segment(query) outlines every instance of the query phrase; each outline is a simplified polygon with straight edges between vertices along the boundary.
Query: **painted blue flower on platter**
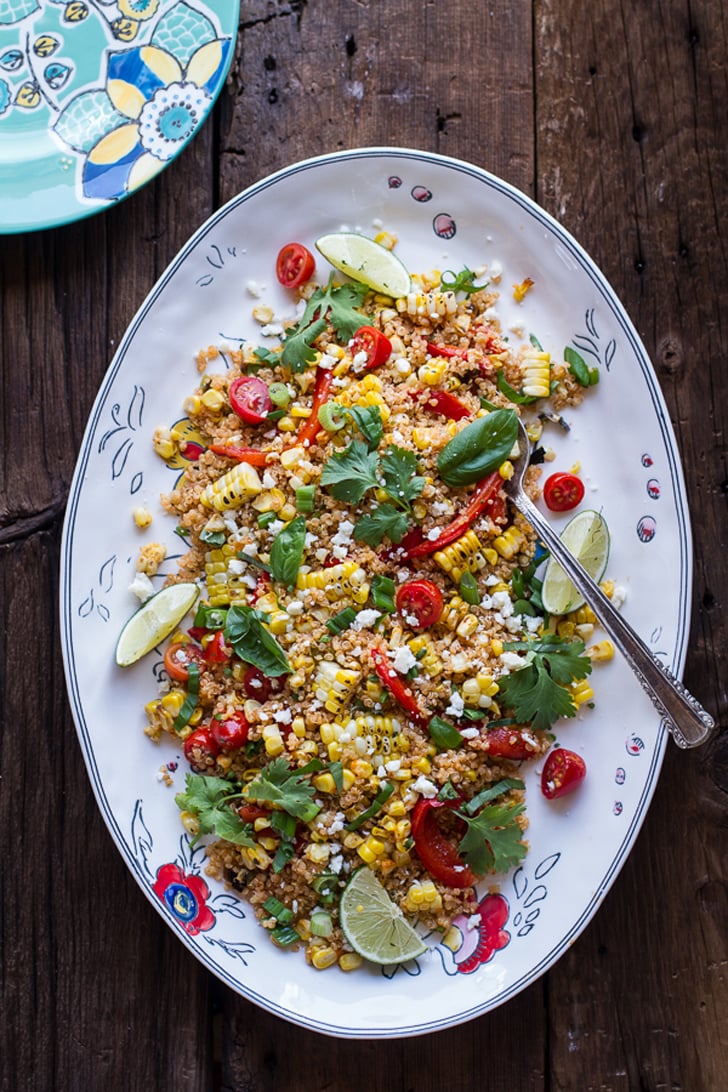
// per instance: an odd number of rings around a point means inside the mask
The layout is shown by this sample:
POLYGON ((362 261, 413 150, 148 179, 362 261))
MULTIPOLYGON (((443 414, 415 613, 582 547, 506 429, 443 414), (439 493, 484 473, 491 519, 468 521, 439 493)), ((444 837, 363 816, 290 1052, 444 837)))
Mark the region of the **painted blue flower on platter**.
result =
MULTIPOLYGON (((86 198, 114 199, 127 194, 154 177, 187 142, 210 110, 217 87, 226 69, 232 41, 216 37, 212 23, 203 14, 180 1, 160 19, 148 44, 109 54, 104 88, 84 91, 65 107, 54 127, 56 134, 85 158, 82 176, 83 193, 86 198)), ((143 0, 137 0, 137 7, 143 7, 143 0)))

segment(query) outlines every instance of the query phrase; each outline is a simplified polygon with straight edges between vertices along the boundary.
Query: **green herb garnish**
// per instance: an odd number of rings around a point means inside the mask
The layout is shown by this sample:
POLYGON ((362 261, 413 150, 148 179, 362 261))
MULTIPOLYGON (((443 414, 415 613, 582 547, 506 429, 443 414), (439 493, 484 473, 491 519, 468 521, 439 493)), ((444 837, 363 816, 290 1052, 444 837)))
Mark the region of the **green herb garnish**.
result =
POLYGON ((467 425, 449 441, 438 455, 437 463, 439 475, 448 486, 457 487, 474 483, 498 468, 509 456, 518 438, 518 421, 514 410, 502 409, 491 412, 467 425))
POLYGON ((365 285, 348 283, 335 285, 333 272, 325 288, 317 288, 308 301, 305 311, 298 325, 286 335, 280 359, 281 363, 295 373, 304 371, 317 357, 312 343, 330 324, 345 344, 365 322, 365 317, 358 309, 368 291, 365 285))
POLYGON ((306 523, 305 516, 299 515, 289 522, 276 536, 271 546, 269 562, 272 578, 290 588, 294 586, 302 563, 305 545, 306 533, 306 523))
POLYGON ((224 631, 226 643, 232 646, 236 655, 243 661, 256 667, 268 675, 275 677, 292 672, 290 665, 284 651, 264 624, 266 616, 253 608, 244 604, 234 604, 228 609, 224 631))
POLYGON ((591 660, 584 653, 584 643, 580 640, 567 641, 554 635, 548 634, 532 641, 510 642, 504 645, 504 650, 526 652, 526 662, 524 666, 498 678, 500 704, 512 710, 517 722, 530 724, 536 729, 547 729, 561 717, 574 717, 577 708, 567 687, 573 681, 585 678, 592 670, 591 660))

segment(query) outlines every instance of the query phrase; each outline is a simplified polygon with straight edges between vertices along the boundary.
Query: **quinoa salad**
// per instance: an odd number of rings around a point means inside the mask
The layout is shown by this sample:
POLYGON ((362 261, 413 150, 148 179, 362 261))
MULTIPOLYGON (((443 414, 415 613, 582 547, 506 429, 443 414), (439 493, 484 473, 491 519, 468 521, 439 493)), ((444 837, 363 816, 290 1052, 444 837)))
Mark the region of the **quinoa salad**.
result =
MULTIPOLYGON (((505 492, 522 416, 535 449, 525 484, 531 497, 560 512, 578 507, 585 494, 578 467, 553 467, 548 434, 565 426, 599 376, 571 351, 557 358, 533 336, 502 329, 498 306, 501 292, 522 301, 537 284, 502 285, 495 267, 411 273, 410 291, 392 297, 328 268, 297 243, 279 253, 276 274, 291 296, 289 314, 279 317, 250 289, 249 303, 262 335, 237 349, 211 347, 198 352, 196 387, 181 395, 185 426, 158 427, 153 440, 156 453, 169 463, 195 435, 198 451, 163 502, 185 545, 169 583, 197 584, 198 602, 165 644, 163 683, 145 707, 151 740, 174 739, 188 762, 184 791, 175 794, 182 824, 193 840, 207 843, 208 873, 245 898, 275 945, 302 954, 313 968, 353 971, 367 961, 339 917, 340 896, 358 869, 371 870, 406 921, 433 944, 446 936, 456 917, 477 912, 477 889, 517 866, 529 850, 525 770, 537 764, 545 797, 576 790, 586 773, 581 757, 554 745, 554 724, 593 703, 592 666, 614 654, 586 605, 561 615, 547 612, 540 594, 547 557, 530 526, 512 507, 505 492)), ((166 551, 150 541, 141 548, 137 566, 142 599, 166 551)), ((376 242, 391 253, 396 241, 384 232, 376 242)))

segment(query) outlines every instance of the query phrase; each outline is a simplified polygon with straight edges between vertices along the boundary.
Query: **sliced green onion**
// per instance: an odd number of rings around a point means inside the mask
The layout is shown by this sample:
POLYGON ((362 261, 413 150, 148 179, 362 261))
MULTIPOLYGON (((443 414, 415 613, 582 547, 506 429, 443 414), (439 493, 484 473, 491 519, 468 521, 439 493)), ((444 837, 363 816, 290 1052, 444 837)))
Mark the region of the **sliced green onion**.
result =
POLYGON ((310 931, 312 935, 326 938, 330 936, 333 931, 333 924, 330 914, 325 910, 321 909, 317 909, 312 912, 310 919, 310 931))
POLYGON ((465 571, 462 576, 459 585, 459 596, 466 602, 471 605, 478 605, 481 600, 477 581, 472 572, 465 571))
POLYGON ((346 420, 346 414, 343 408, 335 402, 327 402, 318 409, 318 420, 321 426, 328 432, 334 432, 338 431, 344 427, 346 420))
POLYGON ((226 531, 209 531, 203 530, 200 534, 200 541, 212 547, 219 547, 225 544, 227 536, 226 531))
POLYGON ((315 877, 311 882, 311 886, 318 896, 320 902, 325 905, 331 905, 336 901, 339 883, 337 875, 330 871, 323 871, 315 877))
POLYGON ((455 749, 461 746, 463 742, 463 737, 456 727, 438 716, 433 716, 428 725, 428 730, 430 737, 438 750, 446 750, 455 749))
POLYGON ((499 796, 513 789, 523 790, 525 786, 524 782, 519 779, 506 778, 483 790, 465 804, 463 806, 462 810, 472 817, 482 806, 499 796))
POLYGON ((287 947, 301 940, 301 938, 296 930, 291 925, 280 925, 276 926, 271 932, 271 938, 276 944, 282 947, 287 947))
POLYGON ((196 611, 193 621, 193 626, 212 630, 223 629, 226 622, 227 609, 216 607, 212 607, 204 603, 200 603, 196 611))
POLYGON ((274 896, 270 896, 263 904, 263 909, 278 922, 285 925, 289 924, 293 919, 293 912, 274 896))
POLYGON ((393 613, 395 610, 395 594, 396 586, 394 580, 381 574, 377 574, 372 578, 370 593, 375 608, 385 613, 393 613))
POLYGON ((521 598, 513 602, 513 609, 515 614, 532 616, 536 616, 536 611, 534 605, 528 600, 521 598))
POLYGON ((345 829, 348 831, 354 831, 358 829, 367 821, 378 813, 394 791, 394 785, 387 782, 383 782, 371 805, 362 812, 347 824, 345 829))
POLYGON ((287 407, 291 400, 291 394, 286 384, 281 382, 274 382, 269 386, 268 391, 271 402, 278 407, 287 407))
POLYGON ((326 621, 326 628, 335 635, 338 635, 350 628, 358 613, 352 606, 348 606, 326 621))
POLYGON ((186 697, 173 724, 173 730, 178 733, 188 724, 197 706, 199 693, 199 667, 195 662, 191 662, 187 665, 188 675, 188 687, 186 697))
POLYGON ((305 514, 311 514, 314 510, 315 485, 306 485, 295 489, 295 504, 298 512, 305 514))
POLYGON ((273 511, 266 511, 257 516, 257 521, 259 528, 264 528, 268 526, 277 519, 277 514, 273 511))

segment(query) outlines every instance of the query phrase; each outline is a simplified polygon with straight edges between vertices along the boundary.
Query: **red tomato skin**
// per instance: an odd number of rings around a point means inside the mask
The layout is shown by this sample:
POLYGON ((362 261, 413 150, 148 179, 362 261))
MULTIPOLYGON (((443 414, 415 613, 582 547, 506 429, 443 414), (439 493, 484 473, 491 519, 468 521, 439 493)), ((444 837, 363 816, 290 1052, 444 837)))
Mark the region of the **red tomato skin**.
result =
POLYGON ((204 659, 207 664, 223 663, 228 661, 231 655, 231 651, 225 644, 223 632, 218 629, 214 634, 205 647, 204 655, 204 659))
POLYGON ((402 616, 407 619, 409 624, 416 628, 427 628, 435 624, 441 618, 443 607, 443 597, 439 587, 431 581, 424 579, 406 581, 397 589, 395 600, 397 609, 402 616), (416 625, 412 622, 411 618, 416 618, 416 625))
POLYGON ((210 731, 213 741, 222 753, 237 750, 247 742, 249 734, 249 723, 243 714, 239 712, 222 720, 212 719, 210 726, 210 731))
POLYGON ((541 779, 541 789, 544 796, 549 800, 559 798, 576 790, 586 776, 586 765, 582 757, 574 752, 564 748, 558 748, 549 754, 543 767, 541 779))
POLYGON ((353 358, 359 353, 366 353, 367 358, 364 367, 368 369, 374 369, 384 364, 391 354, 392 348, 390 340, 378 329, 369 325, 364 325, 357 330, 349 346, 353 358))
POLYGON ((245 671, 241 681, 247 697, 263 704, 274 693, 280 692, 283 685, 281 679, 268 677, 258 668, 251 665, 245 671))
POLYGON ((246 423, 259 424, 265 420, 272 407, 267 385, 256 376, 242 376, 235 379, 230 385, 228 392, 231 407, 238 417, 246 423))
POLYGON ((538 746, 534 743, 530 733, 524 735, 521 729, 517 726, 512 728, 506 727, 499 727, 488 730, 484 733, 484 737, 488 744, 487 752, 490 757, 510 759, 515 761, 519 761, 533 758, 538 754, 538 746))
POLYGON ((473 885, 477 878, 471 869, 464 864, 456 846, 442 833, 437 821, 437 809, 448 805, 441 801, 420 799, 413 810, 411 831, 416 851, 420 861, 433 878, 455 889, 464 889, 473 885))
POLYGON ((193 731, 184 741, 183 748, 185 756, 193 770, 202 773, 215 766, 219 748, 212 735, 210 725, 204 725, 193 731))
POLYGON ((315 259, 312 253, 302 244, 294 242, 283 246, 278 254, 276 262, 276 276, 280 284, 287 288, 294 289, 300 286, 310 279, 315 269, 315 259))
POLYGON ((204 652, 198 645, 188 642, 175 642, 167 647, 164 654, 164 666, 171 679, 178 682, 186 682, 190 679, 187 664, 191 661, 201 665, 204 659, 204 652))
POLYGON ((583 481, 575 475, 565 472, 558 472, 551 475, 544 484, 543 493, 545 504, 552 511, 569 511, 576 507, 583 499, 585 492, 583 481))

